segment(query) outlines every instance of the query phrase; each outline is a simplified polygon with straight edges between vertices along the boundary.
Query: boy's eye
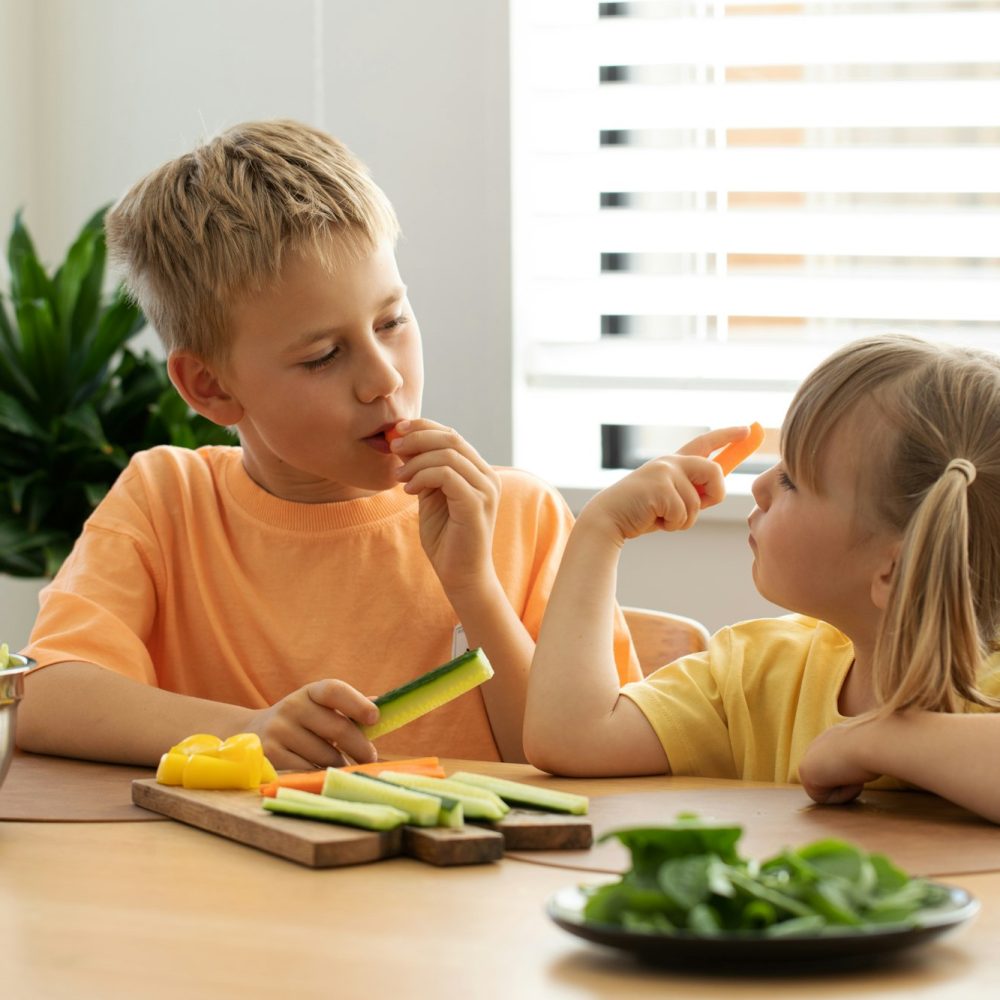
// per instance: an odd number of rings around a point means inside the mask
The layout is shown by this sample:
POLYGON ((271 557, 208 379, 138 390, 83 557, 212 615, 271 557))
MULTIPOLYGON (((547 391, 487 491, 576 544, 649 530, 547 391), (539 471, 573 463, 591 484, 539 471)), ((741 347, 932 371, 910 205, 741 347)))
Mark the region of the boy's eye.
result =
POLYGON ((406 323, 408 318, 402 314, 388 321, 379 328, 384 331, 389 331, 398 327, 406 323))
POLYGON ((782 489, 789 490, 794 490, 795 486, 785 471, 780 471, 778 474, 778 482, 782 489))
POLYGON ((325 368, 335 360, 339 355, 340 351, 339 347, 334 347, 326 354, 318 358, 305 361, 301 363, 303 367, 310 371, 325 368))

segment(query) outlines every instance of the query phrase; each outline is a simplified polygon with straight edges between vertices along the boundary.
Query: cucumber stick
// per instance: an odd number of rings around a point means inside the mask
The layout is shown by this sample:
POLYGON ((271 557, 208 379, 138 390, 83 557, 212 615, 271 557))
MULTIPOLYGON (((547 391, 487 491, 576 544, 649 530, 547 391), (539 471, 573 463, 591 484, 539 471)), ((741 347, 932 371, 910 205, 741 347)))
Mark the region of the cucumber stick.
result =
POLYGON ((409 821, 408 813, 389 805, 384 805, 344 801, 281 786, 274 797, 263 797, 261 806, 268 811, 380 831, 393 829, 409 821))
POLYGON ((381 780, 388 781, 401 786, 429 792, 442 798, 454 799, 461 803, 465 819, 500 820, 509 809, 503 801, 494 796, 487 797, 482 794, 484 790, 443 779, 398 772, 384 771, 379 776, 381 780))
POLYGON ((362 732, 370 741, 397 729, 469 691, 493 676, 493 669, 483 651, 477 647, 417 678, 376 698, 375 703, 380 712, 378 721, 370 726, 360 726, 362 732))
POLYGON ((322 790, 323 796, 346 801, 373 803, 392 806, 405 812, 408 816, 408 822, 418 826, 428 827, 438 825, 441 804, 438 798, 427 793, 405 788, 364 775, 344 772, 332 767, 327 769, 322 790))
POLYGON ((527 806, 555 812, 561 812, 578 815, 587 814, 589 807, 589 799, 584 796, 489 776, 466 772, 455 772, 448 780, 492 791, 510 805, 527 806))

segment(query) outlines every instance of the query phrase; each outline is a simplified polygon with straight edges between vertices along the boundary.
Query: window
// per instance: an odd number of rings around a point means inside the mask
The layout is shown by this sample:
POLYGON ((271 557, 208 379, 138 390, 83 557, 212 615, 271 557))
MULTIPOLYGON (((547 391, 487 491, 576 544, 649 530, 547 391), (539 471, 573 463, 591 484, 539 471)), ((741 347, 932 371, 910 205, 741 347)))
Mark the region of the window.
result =
POLYGON ((1000 1, 961 0, 840 0, 788 3, 701 0, 621 3, 514 0, 512 30, 516 390, 515 462, 564 487, 594 487, 619 476, 601 465, 626 465, 676 446, 705 427, 756 420, 778 429, 791 394, 805 373, 837 345, 867 333, 889 329, 1000 348, 1000 1))

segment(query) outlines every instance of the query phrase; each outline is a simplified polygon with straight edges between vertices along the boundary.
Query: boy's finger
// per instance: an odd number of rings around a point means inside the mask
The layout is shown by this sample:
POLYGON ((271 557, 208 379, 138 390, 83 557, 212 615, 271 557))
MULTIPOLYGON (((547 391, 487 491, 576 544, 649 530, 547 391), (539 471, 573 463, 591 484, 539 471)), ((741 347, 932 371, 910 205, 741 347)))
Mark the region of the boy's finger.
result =
POLYGON ((428 473, 437 470, 450 470, 479 493, 492 493, 493 478, 465 456, 456 452, 449 450, 428 452, 409 458, 397 472, 398 478, 404 482, 411 482, 422 473, 428 473))
POLYGON ((472 445, 454 429, 425 420, 407 422, 408 427, 404 435, 391 442, 390 446, 393 452, 402 458, 437 452, 451 451, 467 460, 484 474, 488 473, 491 467, 472 445))
POLYGON ((329 679, 310 683, 306 689, 311 701, 325 709, 338 713, 359 724, 370 725, 377 721, 378 709, 371 701, 349 684, 339 680, 329 679))

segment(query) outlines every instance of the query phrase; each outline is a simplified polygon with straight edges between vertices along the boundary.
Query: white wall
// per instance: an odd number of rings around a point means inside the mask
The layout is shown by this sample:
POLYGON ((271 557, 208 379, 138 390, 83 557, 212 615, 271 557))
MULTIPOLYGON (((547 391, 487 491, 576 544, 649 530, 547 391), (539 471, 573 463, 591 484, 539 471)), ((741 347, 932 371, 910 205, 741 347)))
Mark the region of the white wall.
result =
MULTIPOLYGON (((492 463, 508 464, 512 453, 508 0, 0 0, 0 128, 6 149, 0 160, 0 224, 5 230, 14 208, 22 205, 42 256, 52 263, 61 257, 79 226, 101 204, 114 200, 139 176, 224 126, 249 118, 294 117, 318 124, 344 139, 367 164, 397 207, 404 233, 398 256, 425 339, 427 378, 424 413, 459 428, 492 463)), ((626 603, 672 608, 715 625, 762 612, 765 607, 749 588, 744 533, 730 522, 711 522, 690 538, 674 539, 668 555, 661 539, 642 539, 626 549, 620 590, 626 603)), ((24 596, 38 586, 0 583, 0 636, 21 642, 30 624, 24 596)))

